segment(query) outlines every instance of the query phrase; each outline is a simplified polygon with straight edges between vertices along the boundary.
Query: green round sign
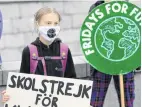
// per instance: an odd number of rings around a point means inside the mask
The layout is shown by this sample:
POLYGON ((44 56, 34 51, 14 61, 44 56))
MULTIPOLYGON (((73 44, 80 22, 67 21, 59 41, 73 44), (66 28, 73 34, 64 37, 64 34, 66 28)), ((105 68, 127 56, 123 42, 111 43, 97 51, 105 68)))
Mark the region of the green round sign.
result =
POLYGON ((118 1, 114 1, 112 2, 103 4, 99 6, 92 10, 83 23, 82 28, 81 26, 80 39, 81 47, 86 58, 88 62, 88 63, 101 72, 113 75, 126 74, 131 71, 135 69, 141 65, 141 9, 133 4, 129 3, 130 2, 118 1))

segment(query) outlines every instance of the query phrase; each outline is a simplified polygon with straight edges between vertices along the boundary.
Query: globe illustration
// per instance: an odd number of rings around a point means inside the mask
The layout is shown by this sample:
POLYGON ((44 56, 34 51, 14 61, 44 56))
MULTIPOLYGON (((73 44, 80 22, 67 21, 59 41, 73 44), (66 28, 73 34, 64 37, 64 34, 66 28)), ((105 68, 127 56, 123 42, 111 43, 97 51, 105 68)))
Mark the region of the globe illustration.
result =
POLYGON ((116 17, 112 17, 108 19, 107 19, 100 24, 96 30, 96 32, 94 36, 95 46, 99 54, 103 57, 109 60, 114 61, 122 61, 127 59, 133 55, 136 52, 140 45, 140 32, 138 27, 135 22, 128 18, 120 16, 114 16, 116 17))

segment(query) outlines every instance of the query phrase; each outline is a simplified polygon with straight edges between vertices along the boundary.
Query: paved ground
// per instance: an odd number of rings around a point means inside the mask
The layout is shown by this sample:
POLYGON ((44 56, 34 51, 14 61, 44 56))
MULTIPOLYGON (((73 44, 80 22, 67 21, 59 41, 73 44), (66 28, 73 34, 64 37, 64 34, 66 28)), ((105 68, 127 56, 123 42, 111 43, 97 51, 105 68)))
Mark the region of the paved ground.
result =
MULTIPOLYGON (((112 81, 109 87, 109 88, 106 98, 105 102, 104 107, 119 107, 118 100, 117 102, 117 97, 116 93, 114 89, 113 81, 112 81)), ((134 105, 134 107, 140 107, 141 103, 141 77, 140 73, 137 73, 135 77, 135 85, 136 83, 135 87, 136 97, 134 105)), ((0 87, 0 93, 2 89, 3 90, 6 88, 4 87, 0 87)), ((0 103, 0 107, 3 107, 1 101, 0 103)), ((0 97, 0 102, 1 100, 1 95, 0 97)))

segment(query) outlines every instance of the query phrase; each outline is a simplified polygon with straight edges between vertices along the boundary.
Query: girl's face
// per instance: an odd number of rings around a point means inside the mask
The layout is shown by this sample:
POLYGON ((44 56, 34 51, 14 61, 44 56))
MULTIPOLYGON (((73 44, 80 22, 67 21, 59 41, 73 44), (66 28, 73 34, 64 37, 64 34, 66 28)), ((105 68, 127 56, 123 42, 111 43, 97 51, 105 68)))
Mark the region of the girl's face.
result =
POLYGON ((38 23, 39 26, 55 26, 59 25, 59 16, 55 13, 50 13, 43 15, 38 23))
POLYGON ((59 21, 60 21, 58 14, 54 13, 46 13, 48 14, 43 14, 45 15, 41 16, 40 20, 39 20, 37 25, 38 31, 40 38, 41 41, 46 43, 51 44, 56 38, 60 31, 59 21))

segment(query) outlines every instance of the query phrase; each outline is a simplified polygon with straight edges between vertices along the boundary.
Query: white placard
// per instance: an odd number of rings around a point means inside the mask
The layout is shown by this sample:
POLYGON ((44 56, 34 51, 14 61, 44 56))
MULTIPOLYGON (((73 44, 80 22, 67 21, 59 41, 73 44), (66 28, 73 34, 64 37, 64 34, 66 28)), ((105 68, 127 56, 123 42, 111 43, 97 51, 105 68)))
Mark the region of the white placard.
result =
POLYGON ((75 79, 61 78, 57 77, 43 76, 31 74, 27 74, 17 73, 10 72, 8 77, 7 88, 7 93, 10 97, 10 100, 3 106, 6 107, 88 107, 90 106, 90 102, 92 90, 92 86, 93 82, 92 81, 75 79))

